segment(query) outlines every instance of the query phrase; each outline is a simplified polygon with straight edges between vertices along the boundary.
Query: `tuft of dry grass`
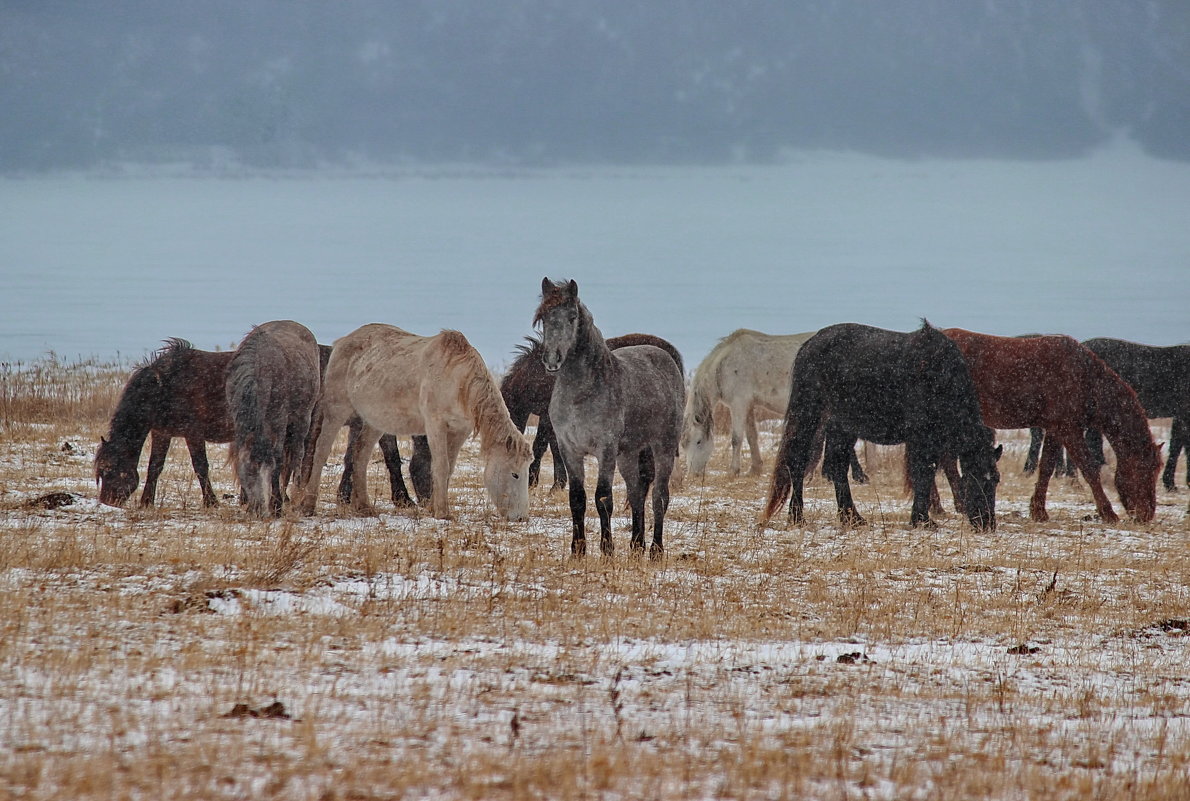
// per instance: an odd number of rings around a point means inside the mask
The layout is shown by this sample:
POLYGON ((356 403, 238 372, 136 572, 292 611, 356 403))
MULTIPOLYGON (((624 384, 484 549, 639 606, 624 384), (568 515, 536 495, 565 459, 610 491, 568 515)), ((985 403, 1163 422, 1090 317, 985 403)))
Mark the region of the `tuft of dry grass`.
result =
MULTIPOLYGON (((869 526, 844 529, 835 519, 833 491, 819 476, 808 484, 806 524, 755 528, 768 477, 728 477, 722 440, 705 481, 689 478, 673 499, 664 560, 651 562, 628 552, 626 516, 616 517, 616 556, 570 559, 566 494, 534 490, 529 524, 508 524, 490 515, 474 442, 466 447, 454 483, 455 520, 440 521, 386 507, 378 518, 354 518, 330 502, 337 477, 329 470, 316 517, 252 522, 231 502, 204 510, 184 447, 172 453, 153 509, 112 509, 95 504, 90 462, 124 378, 118 370, 50 361, 0 375, 0 744, 0 797, 42 798, 693 798, 1135 798, 1150 801, 1190 797, 1190 531, 1181 496, 1162 494, 1154 523, 1100 524, 1082 481, 1054 480, 1047 524, 1027 519, 1032 482, 1019 474, 1025 439, 1007 431, 997 530, 975 533, 952 512, 934 530, 910 529, 898 450, 876 448, 861 453, 873 483, 853 490, 869 526), (47 509, 26 502, 50 492, 71 493, 74 503, 47 509)), ((233 496, 230 471, 211 447, 216 492, 233 496)), ((380 464, 369 475, 376 498, 388 497, 380 464)), ((764 426, 766 457, 778 431, 764 426)))

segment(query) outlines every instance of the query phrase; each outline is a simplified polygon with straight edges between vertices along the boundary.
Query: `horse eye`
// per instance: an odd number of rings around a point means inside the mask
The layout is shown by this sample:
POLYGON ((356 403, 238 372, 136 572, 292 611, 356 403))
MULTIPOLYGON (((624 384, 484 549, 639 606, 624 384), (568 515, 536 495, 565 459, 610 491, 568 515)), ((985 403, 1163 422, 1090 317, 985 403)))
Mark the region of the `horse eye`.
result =
POLYGON ((514 480, 519 480, 519 473, 514 472, 513 474, 512 472, 512 476, 514 480))

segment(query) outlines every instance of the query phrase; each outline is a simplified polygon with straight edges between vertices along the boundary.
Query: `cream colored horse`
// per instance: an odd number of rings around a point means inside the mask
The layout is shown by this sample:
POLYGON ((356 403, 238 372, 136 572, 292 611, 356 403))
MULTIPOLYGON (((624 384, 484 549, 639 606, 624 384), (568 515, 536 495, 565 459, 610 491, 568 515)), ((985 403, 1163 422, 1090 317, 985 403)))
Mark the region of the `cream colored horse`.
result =
MULTIPOLYGON (((365 423, 356 452, 352 454, 355 475, 362 476, 381 434, 426 435, 431 455, 432 489, 430 503, 432 515, 438 518, 449 518, 448 486, 462 445, 472 433, 479 432, 486 490, 499 515, 521 521, 528 517, 528 466, 532 456, 530 442, 514 427, 497 385, 480 356, 461 333, 448 330, 427 338, 384 324, 368 324, 337 340, 328 363, 321 402, 321 428, 315 449, 312 468, 302 500, 303 513, 313 514, 321 475, 335 437, 352 414, 358 414, 365 423)), ((354 482, 350 504, 360 514, 374 514, 367 493, 367 482, 354 482)))
POLYGON ((716 404, 723 403, 730 411, 732 431, 731 437, 732 455, 730 469, 732 475, 740 474, 742 443, 747 438, 751 457, 750 475, 761 474, 763 463, 758 446, 757 419, 782 419, 788 405, 793 362, 798 350, 815 332, 786 335, 771 335, 747 329, 737 329, 719 342, 697 367, 693 377, 684 415, 682 446, 688 472, 694 475, 703 475, 713 450, 713 414, 716 404))

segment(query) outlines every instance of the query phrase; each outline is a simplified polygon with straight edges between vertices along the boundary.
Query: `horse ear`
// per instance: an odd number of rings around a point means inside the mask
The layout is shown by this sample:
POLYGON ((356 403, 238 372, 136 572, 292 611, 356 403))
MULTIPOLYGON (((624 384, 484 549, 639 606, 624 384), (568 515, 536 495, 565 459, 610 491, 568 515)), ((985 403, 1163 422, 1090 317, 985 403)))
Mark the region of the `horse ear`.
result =
POLYGON ((543 277, 541 285, 541 291, 543 296, 547 294, 552 285, 551 281, 548 277, 543 277))
POLYGON ((995 457, 994 461, 998 462, 1003 454, 1003 445, 1001 444, 996 447, 994 451, 995 457))
POLYGON ((567 288, 568 294, 570 299, 577 299, 578 295, 578 286, 575 280, 571 279, 568 284, 567 288))

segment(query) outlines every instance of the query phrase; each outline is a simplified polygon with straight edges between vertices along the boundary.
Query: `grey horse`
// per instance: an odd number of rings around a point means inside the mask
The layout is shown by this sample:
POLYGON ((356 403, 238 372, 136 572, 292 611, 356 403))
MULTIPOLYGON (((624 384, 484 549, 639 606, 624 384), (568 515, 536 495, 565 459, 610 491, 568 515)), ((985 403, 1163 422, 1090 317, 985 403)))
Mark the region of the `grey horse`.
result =
POLYGON ((590 454, 599 460, 594 503, 600 519, 600 546, 605 557, 614 552, 611 530, 613 472, 618 467, 625 482, 632 519, 632 549, 644 551, 644 501, 652 485, 653 533, 650 556, 657 559, 663 552, 663 524, 669 501, 669 480, 677 454, 685 397, 684 377, 669 353, 651 344, 609 350, 587 307, 579 299, 576 281, 555 282, 543 278, 541 301, 533 321, 543 325, 542 360, 547 371, 557 376, 548 410, 570 479, 569 498, 573 530, 571 555, 585 555, 584 517, 586 505, 583 459, 590 454))
POLYGON ((233 423, 232 459, 238 481, 245 494, 249 513, 258 518, 280 515, 285 488, 290 478, 299 476, 314 407, 321 389, 319 348, 313 334, 299 323, 283 319, 258 325, 247 334, 233 355, 228 367, 225 389, 228 410, 233 423))

